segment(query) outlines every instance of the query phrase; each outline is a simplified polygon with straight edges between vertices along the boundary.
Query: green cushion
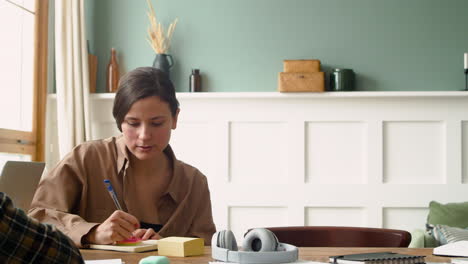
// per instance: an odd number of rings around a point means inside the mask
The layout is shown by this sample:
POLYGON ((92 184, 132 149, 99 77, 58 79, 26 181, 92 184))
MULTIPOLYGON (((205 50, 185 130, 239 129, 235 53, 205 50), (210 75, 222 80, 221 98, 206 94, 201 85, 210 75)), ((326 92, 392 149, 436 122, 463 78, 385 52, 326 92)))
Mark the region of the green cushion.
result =
POLYGON ((439 246, 438 242, 437 241, 432 235, 427 232, 424 235, 424 247, 429 248, 431 248, 439 246))
POLYGON ((411 238, 412 238, 409 246, 407 247, 412 248, 424 248, 425 246, 424 239, 425 231, 421 229, 416 229, 411 232, 411 238))
POLYGON ((439 246, 438 242, 436 240, 429 232, 422 229, 416 229, 411 232, 412 239, 410 245, 407 247, 412 248, 431 248, 439 246))
POLYGON ((437 225, 437 224, 450 226, 451 227, 468 228, 468 202, 458 203, 452 203, 442 204, 435 201, 431 201, 429 205, 429 213, 427 219, 427 223, 433 225, 437 225))

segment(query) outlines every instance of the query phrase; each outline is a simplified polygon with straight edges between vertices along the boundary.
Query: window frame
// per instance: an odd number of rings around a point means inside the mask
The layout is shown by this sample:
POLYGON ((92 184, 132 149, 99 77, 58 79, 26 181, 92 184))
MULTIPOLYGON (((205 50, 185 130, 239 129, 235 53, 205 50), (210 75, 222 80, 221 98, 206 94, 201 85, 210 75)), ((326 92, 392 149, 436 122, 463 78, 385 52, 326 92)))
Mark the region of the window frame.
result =
POLYGON ((32 132, 0 128, 0 152, 15 154, 23 154, 30 155, 32 161, 45 161, 45 120, 47 89, 47 85, 48 67, 47 63, 48 53, 48 16, 49 0, 35 0, 34 37, 34 59, 33 82, 33 97, 32 132))

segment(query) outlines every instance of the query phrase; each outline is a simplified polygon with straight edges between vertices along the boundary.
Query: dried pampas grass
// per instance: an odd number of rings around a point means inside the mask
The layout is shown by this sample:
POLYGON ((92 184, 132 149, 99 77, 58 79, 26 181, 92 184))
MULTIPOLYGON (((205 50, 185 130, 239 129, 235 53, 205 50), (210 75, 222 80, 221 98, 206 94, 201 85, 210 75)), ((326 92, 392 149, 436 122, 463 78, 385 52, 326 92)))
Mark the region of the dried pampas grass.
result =
POLYGON ((176 18, 173 23, 170 24, 166 33, 161 23, 157 21, 156 15, 150 0, 147 0, 150 9, 147 13, 148 17, 150 21, 150 25, 148 28, 148 41, 150 45, 156 53, 161 54, 166 54, 169 48, 173 33, 177 24, 178 19, 176 18))

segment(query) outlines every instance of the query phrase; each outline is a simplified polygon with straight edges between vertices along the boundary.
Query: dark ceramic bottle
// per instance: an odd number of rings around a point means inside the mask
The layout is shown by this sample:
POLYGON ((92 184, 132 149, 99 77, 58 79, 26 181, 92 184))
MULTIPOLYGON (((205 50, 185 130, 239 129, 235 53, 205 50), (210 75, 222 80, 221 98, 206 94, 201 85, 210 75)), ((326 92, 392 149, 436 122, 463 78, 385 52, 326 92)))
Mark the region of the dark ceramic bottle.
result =
POLYGON ((109 63, 107 67, 107 75, 106 88, 106 92, 112 93, 117 91, 118 87, 119 77, 120 79, 119 70, 119 66, 117 62, 116 53, 116 51, 113 47, 111 50, 111 57, 109 63))
POLYGON ((192 74, 190 75, 189 82, 190 92, 201 92, 201 77, 199 69, 192 69, 192 74))

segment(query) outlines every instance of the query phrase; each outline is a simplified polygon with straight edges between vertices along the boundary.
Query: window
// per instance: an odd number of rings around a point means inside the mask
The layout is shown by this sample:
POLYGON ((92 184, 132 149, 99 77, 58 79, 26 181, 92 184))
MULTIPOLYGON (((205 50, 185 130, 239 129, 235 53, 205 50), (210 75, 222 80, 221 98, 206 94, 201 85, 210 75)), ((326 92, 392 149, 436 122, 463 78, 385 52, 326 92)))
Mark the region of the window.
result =
POLYGON ((44 159, 43 148, 46 88, 47 82, 47 54, 48 0, 0 0, 0 46, 0 169, 6 160, 31 160, 40 161, 44 159))

